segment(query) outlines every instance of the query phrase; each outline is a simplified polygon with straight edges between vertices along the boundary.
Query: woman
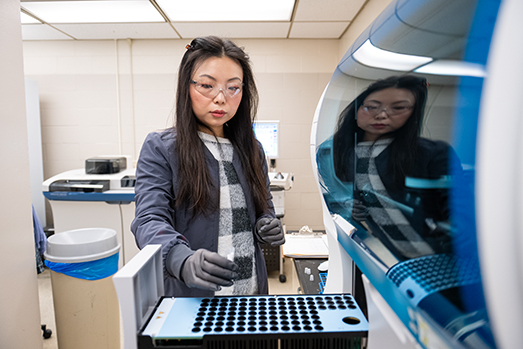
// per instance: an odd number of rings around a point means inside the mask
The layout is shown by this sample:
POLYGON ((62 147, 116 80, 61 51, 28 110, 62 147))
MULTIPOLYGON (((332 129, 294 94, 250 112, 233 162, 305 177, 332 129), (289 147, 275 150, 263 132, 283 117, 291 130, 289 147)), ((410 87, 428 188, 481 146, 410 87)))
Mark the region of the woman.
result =
POLYGON ((284 237, 280 222, 275 216, 269 186, 267 166, 261 144, 255 139, 252 127, 256 112, 258 96, 249 59, 243 50, 230 41, 214 37, 195 38, 188 46, 179 67, 176 103, 176 126, 161 132, 154 132, 148 135, 143 145, 137 165, 135 190, 136 214, 131 229, 140 248, 148 244, 161 244, 164 261, 165 295, 202 297, 217 294, 266 294, 268 290, 267 274, 262 252, 258 243, 284 244, 284 237))
POLYGON ((407 75, 390 77, 373 83, 350 104, 341 114, 333 140, 333 159, 336 176, 343 182, 354 182, 352 218, 374 234, 401 260, 437 253, 449 252, 450 240, 448 227, 449 212, 447 198, 447 190, 439 188, 435 190, 434 185, 440 186, 452 172, 450 162, 454 170, 459 170, 460 165, 455 153, 447 143, 420 137, 422 122, 427 95, 427 84, 425 79, 407 75), (414 179, 421 179, 424 187, 414 189, 406 185, 414 179))

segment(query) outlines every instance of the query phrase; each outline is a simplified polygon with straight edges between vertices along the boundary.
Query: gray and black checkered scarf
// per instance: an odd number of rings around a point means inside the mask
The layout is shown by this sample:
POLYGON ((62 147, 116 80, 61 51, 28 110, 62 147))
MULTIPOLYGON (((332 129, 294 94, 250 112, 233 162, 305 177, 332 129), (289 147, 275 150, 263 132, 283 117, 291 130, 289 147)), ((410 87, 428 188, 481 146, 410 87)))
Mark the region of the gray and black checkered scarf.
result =
POLYGON ((219 254, 232 260, 238 267, 238 278, 231 287, 223 287, 221 291, 214 293, 218 295, 249 295, 258 293, 258 285, 257 281, 253 229, 250 222, 244 193, 232 161, 234 152, 234 148, 228 139, 222 138, 199 132, 200 137, 219 164, 220 190, 220 206, 218 250, 219 254))
POLYGON ((361 194, 370 217, 375 224, 371 226, 381 230, 381 236, 385 236, 388 240, 404 257, 411 258, 434 253, 433 249, 430 246, 413 228, 396 203, 390 197, 378 173, 375 161, 376 157, 392 142, 392 139, 384 139, 374 142, 361 142, 357 144, 356 151, 357 160, 355 186, 361 194))

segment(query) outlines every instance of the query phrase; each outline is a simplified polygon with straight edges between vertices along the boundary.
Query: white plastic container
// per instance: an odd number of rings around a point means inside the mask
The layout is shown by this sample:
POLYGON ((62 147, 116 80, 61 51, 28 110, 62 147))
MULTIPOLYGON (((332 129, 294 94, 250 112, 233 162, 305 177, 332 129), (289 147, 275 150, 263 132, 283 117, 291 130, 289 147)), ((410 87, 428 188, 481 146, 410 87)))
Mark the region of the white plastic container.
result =
MULTIPOLYGON (((112 275, 99 280, 88 280, 70 276, 51 270, 51 278, 55 316, 57 341, 60 349, 120 349, 120 319, 118 301, 112 280, 112 275)), ((44 255, 45 259, 51 262, 69 264, 96 261, 117 254, 120 248, 115 230, 103 228, 88 228, 68 231, 56 234, 48 238, 47 250, 44 255)))

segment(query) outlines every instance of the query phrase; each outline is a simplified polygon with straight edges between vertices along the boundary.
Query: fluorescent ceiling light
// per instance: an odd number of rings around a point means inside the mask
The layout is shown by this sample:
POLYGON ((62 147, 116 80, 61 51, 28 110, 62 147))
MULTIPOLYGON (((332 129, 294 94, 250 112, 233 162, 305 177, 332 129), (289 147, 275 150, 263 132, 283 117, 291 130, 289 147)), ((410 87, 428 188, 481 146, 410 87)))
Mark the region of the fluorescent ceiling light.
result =
POLYGON ((397 53, 380 49, 380 48, 375 47, 368 39, 363 45, 358 48, 358 50, 353 53, 353 58, 360 63, 371 67, 401 71, 410 71, 420 66, 428 63, 432 61, 431 57, 417 56, 397 53))
POLYGON ((436 75, 464 76, 481 77, 485 77, 486 75, 485 67, 480 64, 465 62, 461 61, 443 60, 438 60, 423 66, 415 70, 415 72, 420 73, 436 75))
POLYGON ((243 0, 185 0, 181 1, 167 0, 155 0, 172 22, 178 22, 199 21, 203 22, 210 21, 290 21, 294 6, 295 0, 265 0, 261 1, 243 0))
POLYGON ((118 0, 116 1, 55 1, 21 2, 22 7, 39 18, 49 23, 120 23, 143 22, 165 22, 161 15, 149 1, 145 0, 118 0))

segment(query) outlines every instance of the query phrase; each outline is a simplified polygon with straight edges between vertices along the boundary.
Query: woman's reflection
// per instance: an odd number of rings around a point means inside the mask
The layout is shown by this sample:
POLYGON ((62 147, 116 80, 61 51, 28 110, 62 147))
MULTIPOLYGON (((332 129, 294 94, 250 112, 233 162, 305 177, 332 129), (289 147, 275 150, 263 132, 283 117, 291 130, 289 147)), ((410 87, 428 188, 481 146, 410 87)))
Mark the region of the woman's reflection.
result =
POLYGON ((337 178, 343 182, 353 182, 353 197, 352 220, 364 227, 377 238, 400 260, 408 259, 430 254, 450 252, 449 210, 447 204, 448 176, 451 172, 449 159, 459 165, 456 154, 447 143, 420 137, 424 110, 427 97, 427 82, 423 78, 408 75, 391 77, 374 82, 341 112, 332 145, 333 163, 337 178))

